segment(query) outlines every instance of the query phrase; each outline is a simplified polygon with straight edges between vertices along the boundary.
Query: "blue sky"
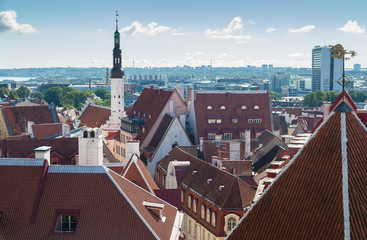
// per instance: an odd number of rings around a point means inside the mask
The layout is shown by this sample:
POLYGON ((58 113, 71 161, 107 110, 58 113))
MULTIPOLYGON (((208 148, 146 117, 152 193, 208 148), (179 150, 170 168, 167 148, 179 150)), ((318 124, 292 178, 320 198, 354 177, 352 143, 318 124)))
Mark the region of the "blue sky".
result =
POLYGON ((92 0, 88 1, 72 0, 55 1, 45 0, 0 0, 0 68, 43 67, 110 67, 112 63, 113 33, 115 26, 115 11, 119 10, 119 25, 124 62, 122 66, 131 67, 134 59, 136 67, 155 66, 207 65, 212 61, 214 66, 240 66, 270 64, 276 66, 311 67, 311 50, 316 45, 326 45, 340 43, 347 49, 358 51, 358 56, 347 63, 347 67, 351 67, 354 63, 360 63, 363 67, 367 66, 367 16, 364 12, 367 6, 365 1, 305 1, 287 1, 283 0, 273 1, 222 0, 200 1, 138 1, 92 0))

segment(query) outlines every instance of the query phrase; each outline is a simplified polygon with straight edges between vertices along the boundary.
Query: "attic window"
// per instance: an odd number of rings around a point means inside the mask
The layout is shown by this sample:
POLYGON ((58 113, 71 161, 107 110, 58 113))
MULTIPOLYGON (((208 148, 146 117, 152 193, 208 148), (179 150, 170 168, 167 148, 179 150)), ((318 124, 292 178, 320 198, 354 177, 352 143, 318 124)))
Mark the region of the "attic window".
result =
POLYGON ((262 121, 262 119, 254 119, 254 123, 261 123, 262 121))
POLYGON ((234 118, 233 120, 232 118, 232 122, 233 124, 237 124, 238 123, 238 119, 234 118))
POLYGON ((225 110, 226 108, 223 104, 220 108, 221 110, 225 110))
POLYGON ((220 185, 218 189, 218 191, 222 192, 224 190, 225 186, 224 185, 220 185))
POLYGON ((248 123, 252 124, 253 123, 253 119, 248 119, 248 123))
POLYGON ((244 105, 240 108, 243 110, 247 109, 248 108, 244 105))
POLYGON ((260 108, 258 107, 260 106, 256 105, 255 104, 254 109, 258 110, 260 108))
POLYGON ((80 212, 80 210, 58 210, 56 213, 56 220, 54 230, 55 233, 75 233, 78 223, 80 212))
POLYGON ((212 106, 207 106, 207 110, 212 110, 212 106))
POLYGON ((164 222, 165 222, 166 218, 163 214, 164 204, 148 202, 147 201, 143 201, 143 206, 144 206, 153 213, 157 216, 164 222))

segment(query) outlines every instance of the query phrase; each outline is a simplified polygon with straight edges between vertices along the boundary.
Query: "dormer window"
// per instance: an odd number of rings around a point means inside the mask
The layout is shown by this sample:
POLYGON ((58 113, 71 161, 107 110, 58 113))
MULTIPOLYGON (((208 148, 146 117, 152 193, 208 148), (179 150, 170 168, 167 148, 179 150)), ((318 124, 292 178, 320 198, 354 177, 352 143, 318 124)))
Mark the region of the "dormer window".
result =
POLYGON ((56 213, 56 221, 54 229, 55 234, 56 233, 75 233, 76 231, 77 226, 79 218, 80 210, 58 210, 56 213))
POLYGON ((254 107, 255 110, 258 110, 259 108, 258 104, 257 106, 256 104, 254 107))
POLYGON ((215 121, 219 124, 223 123, 222 122, 222 119, 218 119, 215 121))
POLYGON ((214 133, 208 133, 208 139, 215 139, 216 134, 214 133))
POLYGON ((208 119, 208 123, 211 124, 215 123, 217 121, 214 119, 208 119))
POLYGON ((254 123, 261 123, 262 121, 262 119, 254 119, 254 123))
POLYGON ((233 120, 232 118, 232 122, 233 124, 237 124, 238 123, 238 119, 234 118, 233 120))
POLYGON ((207 110, 212 110, 212 106, 208 105, 210 106, 207 106, 207 110))
POLYGON ((253 119, 248 119, 248 123, 251 124, 253 123, 253 119))
POLYGON ((247 108, 245 105, 242 105, 241 109, 244 110, 248 109, 247 108))
POLYGON ((220 108, 221 110, 225 110, 226 108, 223 104, 220 108))
POLYGON ((159 203, 155 203, 151 202, 143 201, 143 206, 144 206, 154 214, 160 218, 164 223, 166 219, 166 218, 163 214, 164 204, 159 203))
POLYGON ((232 139, 232 133, 224 133, 223 136, 224 139, 232 139))

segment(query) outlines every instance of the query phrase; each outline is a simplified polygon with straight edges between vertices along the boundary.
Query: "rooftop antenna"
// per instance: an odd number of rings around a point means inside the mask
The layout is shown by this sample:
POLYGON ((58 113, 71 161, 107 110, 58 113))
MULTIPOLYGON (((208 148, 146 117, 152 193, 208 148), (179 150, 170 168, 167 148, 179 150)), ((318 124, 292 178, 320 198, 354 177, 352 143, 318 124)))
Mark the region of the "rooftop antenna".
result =
POLYGON ((343 46, 340 44, 333 45, 335 46, 330 45, 331 49, 330 48, 331 56, 332 57, 338 59, 343 59, 343 69, 342 76, 339 80, 335 81, 342 86, 342 99, 344 103, 344 94, 345 86, 351 82, 353 82, 345 76, 345 69, 344 64, 345 66, 345 61, 350 59, 351 58, 356 56, 358 54, 354 51, 352 50, 346 51, 348 50, 344 50, 343 46), (346 55, 351 55, 348 57, 346 57, 346 55))

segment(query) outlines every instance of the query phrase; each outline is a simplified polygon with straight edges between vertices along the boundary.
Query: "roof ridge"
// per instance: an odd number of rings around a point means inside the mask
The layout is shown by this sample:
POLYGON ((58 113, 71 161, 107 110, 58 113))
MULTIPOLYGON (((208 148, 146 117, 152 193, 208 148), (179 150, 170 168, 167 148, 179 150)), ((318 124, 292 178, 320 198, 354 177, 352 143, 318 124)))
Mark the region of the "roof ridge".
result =
MULTIPOLYGON (((159 239, 158 235, 155 232, 152 228, 147 222, 128 197, 124 191, 122 191, 122 190, 118 184, 113 178, 110 173, 110 170, 103 166, 105 173, 109 178, 115 186, 120 192, 125 199, 133 210, 135 211, 138 216, 151 232, 156 239, 159 239)), ((131 183, 133 183, 124 178, 120 175, 111 170, 111 172, 124 179, 131 183)), ((135 186, 137 185, 135 184, 134 184, 135 186)), ((144 188, 143 190, 145 191, 144 188)))

